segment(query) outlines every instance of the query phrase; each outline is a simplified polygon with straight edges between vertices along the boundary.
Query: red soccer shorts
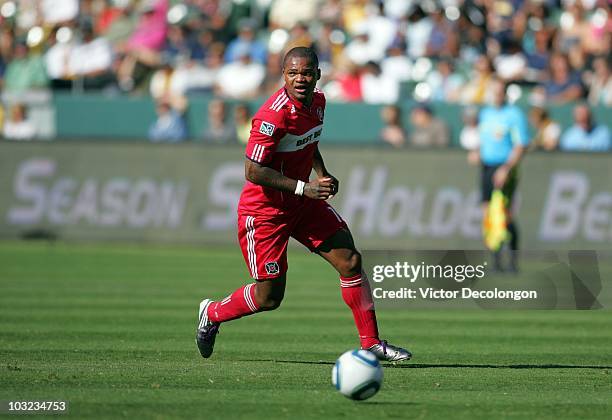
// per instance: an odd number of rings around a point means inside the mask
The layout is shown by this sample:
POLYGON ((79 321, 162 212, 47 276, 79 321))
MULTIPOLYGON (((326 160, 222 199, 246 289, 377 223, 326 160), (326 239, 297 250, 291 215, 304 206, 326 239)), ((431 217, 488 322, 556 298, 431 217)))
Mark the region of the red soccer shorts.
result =
POLYGON ((314 252, 321 244, 339 230, 348 226, 334 209, 325 201, 308 199, 298 211, 290 214, 271 216, 252 216, 244 214, 238 214, 238 238, 245 261, 252 277, 257 280, 276 278, 286 273, 288 267, 287 262, 287 245, 291 236, 314 252))

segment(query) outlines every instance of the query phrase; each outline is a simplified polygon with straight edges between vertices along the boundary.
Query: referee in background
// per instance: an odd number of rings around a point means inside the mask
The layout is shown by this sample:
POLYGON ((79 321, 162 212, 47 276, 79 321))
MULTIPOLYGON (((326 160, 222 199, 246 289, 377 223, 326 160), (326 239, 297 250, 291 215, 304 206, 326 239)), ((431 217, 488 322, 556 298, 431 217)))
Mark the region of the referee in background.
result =
POLYGON ((493 189, 500 189, 505 197, 507 230, 510 235, 508 242, 510 254, 507 266, 503 262, 501 254, 505 244, 498 250, 494 252, 494 266, 497 271, 503 271, 518 272, 518 258, 519 234, 516 221, 511 213, 513 196, 518 182, 518 168, 529 142, 527 119, 523 111, 519 107, 506 103, 506 84, 500 80, 495 80, 491 87, 492 91, 492 104, 483 108, 480 112, 479 118, 481 176, 481 197, 484 221, 486 220, 493 189))

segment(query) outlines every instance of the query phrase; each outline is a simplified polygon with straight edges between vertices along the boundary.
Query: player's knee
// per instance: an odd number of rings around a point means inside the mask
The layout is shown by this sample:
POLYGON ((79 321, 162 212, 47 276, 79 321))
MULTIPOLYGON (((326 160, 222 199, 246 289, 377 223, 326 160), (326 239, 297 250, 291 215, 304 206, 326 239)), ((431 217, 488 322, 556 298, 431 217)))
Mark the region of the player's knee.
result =
POLYGON ((255 300, 260 310, 267 311, 277 309, 280 305, 284 296, 284 282, 265 282, 261 283, 258 283, 255 292, 255 300))
POLYGON ((282 301, 282 297, 276 297, 270 296, 262 299, 260 303, 258 301, 260 310, 265 311, 269 311, 274 310, 280 307, 282 301))
POLYGON ((342 260, 337 268, 339 272, 342 276, 348 277, 360 274, 362 270, 362 264, 361 253, 355 251, 342 260))

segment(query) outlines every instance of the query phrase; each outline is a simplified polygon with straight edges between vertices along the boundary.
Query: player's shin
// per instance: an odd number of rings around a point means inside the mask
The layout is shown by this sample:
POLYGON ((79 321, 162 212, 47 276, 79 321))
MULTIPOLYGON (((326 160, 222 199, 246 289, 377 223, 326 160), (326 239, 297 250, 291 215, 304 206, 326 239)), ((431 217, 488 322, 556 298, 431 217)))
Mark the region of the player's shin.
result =
POLYGON ((361 347, 366 349, 380 342, 374 305, 368 282, 364 272, 362 274, 350 277, 340 277, 340 283, 343 300, 349 306, 353 313, 354 320, 360 337, 361 347))
POLYGON ((251 283, 240 288, 222 300, 211 304, 208 309, 208 315, 211 322, 224 322, 240 318, 260 311, 260 308, 255 299, 255 287, 256 283, 251 283))

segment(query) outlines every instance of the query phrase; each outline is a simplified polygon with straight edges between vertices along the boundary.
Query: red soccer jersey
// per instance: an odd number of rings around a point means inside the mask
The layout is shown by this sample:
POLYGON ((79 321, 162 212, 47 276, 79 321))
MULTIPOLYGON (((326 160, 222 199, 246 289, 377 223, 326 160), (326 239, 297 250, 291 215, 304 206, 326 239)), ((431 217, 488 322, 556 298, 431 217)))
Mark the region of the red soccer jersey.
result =
MULTIPOLYGON (((312 102, 309 107, 291 98, 283 87, 262 105, 253 118, 250 136, 246 149, 247 158, 262 165, 276 170, 290 178, 308 182, 312 167, 313 155, 322 132, 325 106, 325 98, 322 92, 315 90, 312 102)), ((266 215, 288 214, 303 204, 305 197, 254 184, 247 180, 241 195, 238 208, 239 214, 266 215)))

